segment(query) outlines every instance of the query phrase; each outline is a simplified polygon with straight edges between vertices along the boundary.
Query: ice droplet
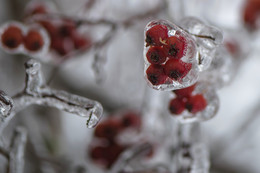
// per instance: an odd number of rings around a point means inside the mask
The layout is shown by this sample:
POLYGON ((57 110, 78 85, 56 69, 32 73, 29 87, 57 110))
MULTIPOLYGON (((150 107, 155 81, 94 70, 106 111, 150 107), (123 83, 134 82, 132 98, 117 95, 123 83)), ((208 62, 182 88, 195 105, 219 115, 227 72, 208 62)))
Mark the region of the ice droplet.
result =
POLYGON ((87 128, 94 128, 97 124, 99 122, 100 118, 102 115, 102 108, 99 103, 98 105, 97 103, 96 107, 94 107, 92 112, 90 114, 88 119, 86 123, 87 128))
POLYGON ((8 114, 9 116, 13 107, 13 100, 7 95, 6 94, 6 93, 0 90, 0 118, 4 118, 8 116, 8 114))

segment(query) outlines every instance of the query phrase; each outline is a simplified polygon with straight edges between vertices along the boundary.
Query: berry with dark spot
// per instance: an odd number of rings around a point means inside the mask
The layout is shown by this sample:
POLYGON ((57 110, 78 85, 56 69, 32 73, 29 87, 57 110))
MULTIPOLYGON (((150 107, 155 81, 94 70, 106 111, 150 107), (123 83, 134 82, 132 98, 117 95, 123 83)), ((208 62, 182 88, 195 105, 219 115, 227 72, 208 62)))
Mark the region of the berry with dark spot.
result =
POLYGON ((168 37, 168 30, 167 26, 159 24, 160 25, 156 25, 151 28, 146 32, 146 36, 145 40, 147 44, 145 45, 148 46, 159 46, 163 45, 164 39, 165 41, 168 37))
POLYGON ((166 50, 167 54, 169 57, 170 58, 180 59, 181 58, 185 55, 185 50, 187 46, 187 44, 184 38, 182 37, 172 36, 166 39, 166 45, 164 46, 166 50))
POLYGON ((146 71, 147 77, 148 80, 154 85, 158 85, 162 84, 166 81, 167 77, 164 72, 163 67, 160 65, 152 65, 154 64, 150 65, 146 71))
POLYGON ((171 100, 169 104, 169 109, 172 114, 178 115, 182 113, 185 109, 185 104, 183 100, 179 98, 175 98, 171 100))
POLYGON ((166 61, 166 57, 167 57, 165 53, 165 51, 163 47, 153 46, 151 47, 150 47, 146 55, 148 61, 152 64, 161 64, 165 62, 166 61))
POLYGON ((173 59, 169 59, 164 66, 164 70, 166 75, 170 78, 174 80, 178 81, 183 78, 188 74, 192 67, 192 64, 190 63, 186 63, 180 60, 173 59))
POLYGON ((94 135, 97 137, 101 138, 105 138, 109 140, 114 140, 114 139, 119 132, 120 130, 120 125, 121 125, 119 121, 116 119, 111 119, 107 120, 103 122, 99 123, 94 132, 94 135))
POLYGON ((7 28, 6 28, 1 37, 2 44, 6 47, 10 49, 14 49, 16 48, 23 43, 23 36, 22 31, 19 27, 15 26, 12 26, 12 25, 7 28))
POLYGON ((185 107, 186 107, 186 109, 190 112, 194 114, 204 110, 205 109, 207 105, 207 101, 206 100, 202 94, 196 94, 198 95, 191 96, 188 100, 185 107))
POLYGON ((41 34, 36 30, 30 30, 27 34, 24 39, 24 45, 27 50, 32 51, 38 51, 42 48, 44 44, 44 40, 41 34))
POLYGON ((128 128, 128 127, 132 128, 130 127, 135 128, 140 128, 141 126, 141 120, 140 116, 135 113, 131 112, 127 112, 129 113, 124 114, 121 120, 121 124, 123 128, 128 128))

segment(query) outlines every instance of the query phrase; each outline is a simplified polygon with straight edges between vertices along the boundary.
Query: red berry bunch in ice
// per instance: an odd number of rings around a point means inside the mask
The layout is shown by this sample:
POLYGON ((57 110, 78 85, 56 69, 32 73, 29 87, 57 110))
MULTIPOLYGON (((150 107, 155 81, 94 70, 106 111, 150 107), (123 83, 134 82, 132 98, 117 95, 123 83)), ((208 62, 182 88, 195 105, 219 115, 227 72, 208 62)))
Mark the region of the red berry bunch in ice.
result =
POLYGON ((195 44, 192 38, 184 31, 177 26, 167 21, 152 21, 146 26, 145 31, 144 60, 145 58, 145 76, 147 80, 149 85, 155 89, 164 90, 168 89, 169 90, 181 88, 188 86, 195 82, 198 76, 197 63, 197 58, 196 60, 197 53, 195 44))
POLYGON ((243 20, 245 24, 249 29, 254 30, 258 28, 259 28, 260 24, 259 25, 260 13, 260 0, 246 0, 246 1, 243 13, 243 20))
POLYGON ((94 132, 94 139, 89 149, 89 155, 92 160, 96 163, 106 168, 110 168, 113 164, 118 158, 120 154, 128 148, 133 144, 128 144, 124 142, 122 142, 118 139, 123 132, 130 130, 135 130, 139 131, 141 127, 141 121, 140 117, 137 113, 133 112, 127 112, 122 115, 109 118, 99 123, 94 132))
POLYGON ((216 94, 213 88, 209 88, 205 83, 201 82, 199 82, 189 87, 181 89, 175 90, 173 90, 175 97, 169 101, 169 110, 172 115, 179 117, 184 122, 188 121, 188 122, 192 121, 205 120, 212 118, 215 114, 218 108, 218 99, 216 94))
POLYGON ((43 27, 45 28, 48 33, 51 42, 50 47, 53 52, 59 56, 65 56, 75 51, 81 50, 85 50, 90 47, 91 43, 90 37, 84 34, 81 34, 78 27, 75 22, 71 19, 71 21, 69 18, 63 19, 58 16, 52 17, 50 17, 53 12, 54 14, 54 10, 50 8, 47 4, 41 3, 38 3, 34 4, 30 4, 25 13, 27 14, 27 20, 30 22, 37 23, 43 27))
POLYGON ((2 49, 10 53, 19 53, 37 56, 37 55, 41 55, 46 53, 48 49, 49 45, 49 41, 48 36, 44 29, 36 25, 26 26, 20 23, 16 22, 9 22, 1 26, 0 30, 1 40, 0 44, 2 49))

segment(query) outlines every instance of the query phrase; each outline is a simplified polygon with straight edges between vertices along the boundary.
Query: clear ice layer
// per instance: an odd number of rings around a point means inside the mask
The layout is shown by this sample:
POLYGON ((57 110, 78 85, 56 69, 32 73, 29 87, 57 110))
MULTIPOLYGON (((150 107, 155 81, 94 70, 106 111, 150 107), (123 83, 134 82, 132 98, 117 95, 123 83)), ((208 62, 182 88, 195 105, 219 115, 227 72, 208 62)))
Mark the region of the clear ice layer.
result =
POLYGON ((211 86, 214 87, 217 89, 221 88, 230 83, 233 78, 234 78, 236 71, 236 66, 238 66, 238 65, 235 61, 234 63, 234 59, 228 50, 223 46, 219 46, 214 53, 214 58, 211 63, 209 68, 203 72, 201 73, 200 78, 201 80, 205 80, 213 85, 211 86))
POLYGON ((210 66, 211 62, 214 57, 213 55, 216 48, 222 44, 223 39, 223 35, 221 31, 217 28, 208 25, 203 23, 203 22, 196 18, 192 17, 188 17, 183 19, 181 23, 181 27, 193 37, 199 50, 199 65, 200 71, 202 71, 206 69, 210 66))
POLYGON ((199 72, 198 57, 198 50, 194 38, 186 32, 179 27, 172 23, 168 21, 162 20, 152 21, 145 27, 144 35, 145 33, 145 39, 143 55, 144 57, 144 75, 148 85, 154 89, 159 90, 173 90, 187 87, 195 83, 197 80, 199 72), (155 52, 160 55, 154 55, 154 51, 155 52), (167 31, 166 35, 164 34, 165 30, 167 31), (164 29, 159 28, 161 25, 164 29), (154 39, 154 42, 150 41, 154 39), (159 57, 159 63, 157 60, 159 57), (165 51, 167 53, 162 53, 165 51))

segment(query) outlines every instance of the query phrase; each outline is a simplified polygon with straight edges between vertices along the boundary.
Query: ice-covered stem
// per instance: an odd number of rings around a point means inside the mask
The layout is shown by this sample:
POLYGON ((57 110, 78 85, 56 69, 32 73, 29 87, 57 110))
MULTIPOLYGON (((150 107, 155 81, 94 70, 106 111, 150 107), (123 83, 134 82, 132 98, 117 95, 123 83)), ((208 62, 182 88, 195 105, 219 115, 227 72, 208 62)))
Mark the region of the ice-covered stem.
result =
MULTIPOLYGON (((24 91, 20 93, 13 97, 14 105, 14 109, 9 117, 4 120, 6 121, 4 126, 8 124, 9 120, 10 120, 14 117, 16 113, 28 106, 34 104, 53 107, 63 110, 67 112, 76 114, 82 117, 87 118, 86 124, 88 128, 93 128, 98 122, 102 116, 103 109, 100 103, 96 101, 92 100, 79 96, 68 93, 64 91, 55 90, 48 87, 43 79, 41 69, 41 64, 35 60, 32 59, 25 63, 26 73, 26 85, 24 91)), ((3 124, 1 124, 1 129, 4 129, 3 124)))
POLYGON ((109 173, 118 173, 124 169, 125 167, 131 160, 138 159, 140 156, 148 154, 152 149, 152 145, 148 143, 142 143, 134 146, 122 153, 115 163, 111 169, 109 173))
POLYGON ((7 173, 23 173, 24 167, 24 158, 25 148, 27 140, 27 131, 21 127, 17 127, 14 132, 10 146, 11 147, 5 148, 4 149, 1 145, 0 148, 0 154, 6 158, 8 166, 7 167, 7 173))
POLYGON ((179 144, 178 165, 178 173, 192 172, 197 173, 208 173, 209 171, 210 164, 209 159, 209 155, 207 149, 204 145, 199 142, 199 133, 200 135, 199 127, 199 123, 192 123, 188 124, 180 124, 179 131, 179 144))
POLYGON ((11 143, 9 157, 9 172, 7 173, 23 173, 24 167, 24 158, 25 148, 27 140, 27 134, 26 130, 20 127, 19 127, 15 130, 13 139, 11 143))

